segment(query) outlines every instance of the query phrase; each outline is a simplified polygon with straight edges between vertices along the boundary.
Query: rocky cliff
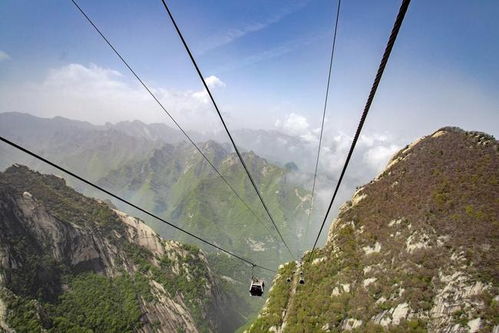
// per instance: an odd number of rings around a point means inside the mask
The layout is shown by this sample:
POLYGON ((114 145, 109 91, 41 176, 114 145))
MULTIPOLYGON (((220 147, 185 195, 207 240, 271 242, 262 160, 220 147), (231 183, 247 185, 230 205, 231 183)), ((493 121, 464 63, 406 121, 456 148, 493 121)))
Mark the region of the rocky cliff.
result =
POLYGON ((62 332, 125 332, 129 331, 148 332, 215 332, 232 331, 242 322, 240 316, 232 309, 228 295, 220 287, 220 281, 208 267, 205 255, 198 248, 162 239, 150 228, 141 221, 111 208, 105 203, 84 196, 66 186, 63 179, 34 172, 23 166, 15 165, 0 174, 0 332, 35 332, 39 331, 62 332))
POLYGON ((358 190, 351 200, 345 203, 330 228, 326 245, 313 253, 305 253, 302 269, 293 262, 282 266, 275 280, 266 305, 248 331, 255 332, 499 332, 499 262, 497 257, 499 242, 499 165, 498 142, 491 136, 477 132, 468 132, 455 128, 444 128, 409 145, 395 155, 386 168, 378 177, 358 190), (297 284, 297 274, 303 270, 306 284, 297 284))

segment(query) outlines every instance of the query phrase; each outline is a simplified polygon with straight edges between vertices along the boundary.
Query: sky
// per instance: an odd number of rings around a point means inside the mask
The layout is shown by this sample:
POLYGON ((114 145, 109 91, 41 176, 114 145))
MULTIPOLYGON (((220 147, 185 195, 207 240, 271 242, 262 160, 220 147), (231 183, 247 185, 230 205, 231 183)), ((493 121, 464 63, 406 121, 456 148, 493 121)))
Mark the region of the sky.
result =
MULTIPOLYGON (((243 128, 277 130, 300 139, 301 147, 287 147, 306 153, 289 159, 309 165, 304 172, 311 172, 319 136, 337 1, 313 0, 170 0, 169 4, 230 129, 243 128)), ((335 206, 334 211, 360 186, 380 172, 394 153, 409 143, 444 126, 457 126, 467 130, 479 130, 499 137, 499 0, 414 0, 410 5, 335 206)), ((48 118, 58 116, 100 124, 129 120, 173 125, 171 121, 69 0, 2 0, 0 4, 0 112, 22 112, 48 118)), ((207 133, 222 131, 222 126, 180 41, 159 0, 76 0, 184 129, 207 133)), ((329 201, 364 106, 400 4, 401 0, 342 0, 321 157, 316 198, 325 204, 329 201)))
MULTIPOLYGON (((230 128, 251 128, 276 129, 312 142, 317 141, 324 98, 336 1, 310 0, 263 0, 245 1, 225 0, 185 1, 168 1, 230 128)), ((469 1, 465 0, 418 0, 411 4, 365 126, 366 143, 381 137, 384 145, 372 147, 380 152, 372 158, 384 160, 398 147, 447 125, 488 132, 498 137, 499 131, 499 2, 494 0, 469 1)), ((5 0, 0 3, 0 112, 25 112, 44 117, 62 116, 98 124, 137 119, 147 123, 162 122, 172 125, 169 119, 77 10, 70 0, 5 0)), ((222 130, 221 124, 159 0, 107 0, 78 0, 82 7, 183 127, 204 132, 222 130)), ((350 138, 355 131, 401 0, 370 1, 350 0, 342 3, 325 130, 326 143, 341 137, 350 138)))

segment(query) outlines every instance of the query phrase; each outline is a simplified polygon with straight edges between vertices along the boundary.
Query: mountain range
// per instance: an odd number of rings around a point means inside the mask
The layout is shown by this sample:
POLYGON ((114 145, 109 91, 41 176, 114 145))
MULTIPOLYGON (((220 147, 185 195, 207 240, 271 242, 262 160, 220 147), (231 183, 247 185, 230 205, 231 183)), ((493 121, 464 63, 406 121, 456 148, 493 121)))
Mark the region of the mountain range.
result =
MULTIPOLYGON (((498 332, 499 270, 497 259, 499 210, 498 199, 499 144, 491 135, 445 127, 401 149, 378 176, 355 192, 350 200, 342 205, 330 228, 325 246, 280 266, 264 304, 247 296, 246 282, 251 273, 249 267, 207 247, 198 248, 188 245, 192 240, 153 220, 144 223, 122 212, 125 207, 69 178, 65 180, 79 191, 100 199, 88 198, 66 186, 62 178, 37 173, 19 165, 10 166, 0 175, 1 253, 0 327, 8 331, 14 327, 21 331, 44 329, 85 331, 97 327, 118 327, 122 331, 233 331, 245 323, 238 331, 261 332, 498 332), (96 306, 110 309, 100 316, 90 310, 96 306), (111 304, 97 297, 102 294, 109 297, 111 304), (162 237, 181 241, 165 241, 162 237)), ((59 118, 45 119, 19 114, 0 114, 10 125, 0 122, 3 135, 31 148, 134 202, 179 225, 265 265, 275 266, 289 258, 259 207, 258 201, 229 145, 199 136, 199 147, 255 211, 258 219, 238 200, 194 149, 171 132, 165 140, 161 126, 131 122, 98 126, 59 118)), ((298 164, 273 162, 243 148, 243 155, 279 226, 297 254, 308 248, 313 227, 306 222, 310 201, 298 164)), ((2 169, 15 162, 23 162, 38 170, 58 174, 38 163, 2 146, 2 169)), ((268 279, 270 274, 256 273, 268 279)))
MULTIPOLYGON (((125 162, 142 159, 153 150, 165 144, 175 145, 187 141, 180 131, 163 123, 147 124, 137 120, 101 125, 59 117, 51 118, 41 118, 25 113, 5 112, 0 114, 0 134, 24 144, 40 152, 52 155, 61 162, 70 163, 88 176, 96 175, 95 179, 105 176, 105 171, 119 167, 125 162), (80 158, 91 163, 78 163, 80 158), (92 165, 91 171, 86 169, 85 165, 92 165)), ((288 179, 297 183, 307 190, 311 190, 317 150, 318 140, 298 135, 292 135, 276 130, 235 129, 231 131, 240 150, 244 152, 253 152, 270 163, 280 167, 295 166, 288 175, 288 179)), ((370 137, 363 136, 358 144, 350 172, 344 177, 342 190, 339 194, 339 201, 347 200, 359 185, 374 177, 395 150, 396 145, 382 136, 376 135, 370 137)), ((321 222, 323 209, 328 202, 340 171, 341 164, 347 153, 346 148, 352 139, 342 133, 326 133, 322 147, 316 186, 316 218, 312 228, 321 222)), ((219 132, 203 132, 187 131, 195 142, 202 143, 210 141, 216 142, 232 153, 227 134, 219 132)), ((9 160, 0 161, 0 168, 9 167, 11 161, 22 161, 23 155, 11 150, 15 157, 9 160)), ((337 211, 340 205, 334 205, 333 212, 337 211)), ((0 147, 0 153, 5 152, 4 147, 0 147)))
MULTIPOLYGON (((139 161, 149 156, 153 150, 159 148, 164 144, 176 145, 187 141, 184 135, 178 130, 163 123, 147 124, 140 121, 125 121, 113 124, 96 125, 86 122, 57 117, 49 119, 18 112, 0 112, 0 134, 48 156, 57 161, 66 164, 86 177, 91 177, 95 181, 107 175, 107 171, 119 168, 126 163, 139 161)), ((240 150, 244 152, 253 152, 271 164, 288 170, 287 180, 297 184, 307 190, 311 190, 317 150, 318 138, 287 133, 277 130, 236 129, 231 131, 240 150)), ((331 217, 337 212, 340 202, 347 200, 354 192, 357 187, 376 175, 397 147, 396 142, 384 135, 374 134, 360 137, 350 168, 343 181, 342 189, 338 194, 338 202, 333 205, 331 217)), ((311 234, 315 233, 323 219, 322 215, 328 202, 340 171, 341 164, 347 153, 346 149, 352 139, 338 131, 338 133, 326 133, 321 151, 311 223, 307 228, 311 234)), ((223 146, 228 152, 232 152, 226 133, 214 132, 201 133, 193 131, 187 131, 195 142, 202 143, 213 141, 223 146)), ((7 156, 0 161, 0 169, 4 169, 15 162, 26 162, 35 163, 34 168, 44 171, 43 166, 16 151, 0 146, 0 155, 7 156)), ((85 190, 80 184, 69 182, 80 190, 85 190)), ((308 245, 313 241, 308 239, 308 245)))
MULTIPOLYGON (((280 240, 276 231, 266 215, 237 158, 228 145, 210 140, 197 143, 200 148, 247 204, 242 203, 202 157, 193 146, 180 139, 176 132, 165 125, 158 124, 146 125, 137 121, 99 126, 63 118, 45 119, 17 113, 1 113, 0 132, 5 136, 31 149, 115 193, 192 232, 203 235, 208 239, 226 247, 238 249, 241 254, 254 258, 262 257, 265 264, 275 265, 283 260, 288 260, 289 256, 280 240)), ((294 250, 302 250, 307 238, 307 210, 310 206, 310 194, 293 178, 297 170, 278 166, 269 162, 251 151, 243 152, 243 156, 278 226, 294 250)), ((52 169, 2 145, 0 152, 3 157, 0 168, 4 168, 15 162, 28 164, 37 170, 54 173, 52 169)), ((118 207, 143 218, 163 236, 190 242, 164 225, 115 201, 118 207)), ((83 193, 104 199, 108 198, 69 177, 68 183, 83 193)))

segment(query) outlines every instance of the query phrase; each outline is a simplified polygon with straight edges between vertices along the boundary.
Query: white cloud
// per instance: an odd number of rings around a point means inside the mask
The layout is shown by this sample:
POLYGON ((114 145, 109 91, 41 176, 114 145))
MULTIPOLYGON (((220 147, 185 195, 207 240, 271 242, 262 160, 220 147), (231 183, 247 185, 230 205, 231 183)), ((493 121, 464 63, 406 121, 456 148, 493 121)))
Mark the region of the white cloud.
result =
POLYGON ((286 116, 284 120, 278 120, 275 122, 275 126, 283 131, 288 134, 293 135, 299 135, 308 134, 310 126, 307 119, 303 116, 293 113, 291 113, 286 116))
POLYGON ((11 58, 8 53, 7 53, 4 51, 0 50, 0 62, 5 61, 11 59, 11 58))
MULTIPOLYGON (((215 88, 220 87, 224 87, 227 85, 217 77, 212 75, 212 76, 207 77, 204 79, 208 87, 212 90, 215 88)), ((192 93, 192 97, 196 99, 198 101, 204 104, 208 104, 210 103, 209 96, 206 90, 203 88, 202 90, 192 93)))
POLYGON ((92 64, 88 67, 78 64, 71 64, 64 67, 50 70, 46 78, 37 89, 43 90, 64 91, 66 94, 70 93, 76 95, 86 95, 89 93, 97 93, 100 95, 105 95, 114 94, 120 91, 129 93, 133 91, 124 82, 119 80, 123 77, 120 72, 114 70, 102 68, 92 64))
MULTIPOLYGON (((62 67, 49 70, 45 78, 39 82, 31 82, 16 85, 12 83, 0 85, 0 108, 2 112, 14 111, 25 112, 44 117, 62 116, 73 119, 89 121, 93 123, 102 124, 106 122, 113 122, 138 119, 147 123, 158 122, 164 122, 172 125, 168 117, 141 85, 135 83, 118 71, 93 65, 70 64, 62 67)), ((148 85, 150 89, 182 126, 186 129, 204 131, 208 128, 217 129, 220 123, 208 102, 204 89, 200 91, 177 91, 148 85)), ((214 76, 209 76, 206 82, 212 87, 221 87, 225 84, 218 78, 214 76)))
POLYGON ((400 148, 398 145, 392 144, 388 145, 384 145, 379 142, 374 147, 374 145, 365 152, 363 156, 363 160, 373 169, 377 171, 382 170, 388 161, 400 148))
MULTIPOLYGON (((400 143, 389 135, 382 133, 364 133, 360 137, 357 143, 354 155, 354 159, 350 165, 348 176, 354 182, 359 185, 369 180, 382 170, 391 156, 401 147, 400 143)), ((291 113, 275 122, 275 128, 289 135, 300 138, 301 142, 300 147, 293 146, 293 150, 297 152, 295 156, 295 161, 302 167, 304 171, 313 172, 315 164, 316 154, 320 133, 320 128, 312 128, 308 120, 305 116, 295 113, 291 113)), ((352 134, 346 134, 335 129, 326 122, 324 129, 319 168, 319 173, 330 179, 335 179, 343 166, 346 157, 351 145, 353 137, 352 134)))
MULTIPOLYGON (((346 201, 350 199, 356 188, 367 183, 383 170, 389 160, 397 150, 407 143, 387 132, 376 132, 365 129, 360 137, 336 198, 329 217, 335 216, 339 207, 346 201)), ((346 134, 347 129, 338 129, 336 123, 326 121, 324 127, 324 134, 322 142, 316 186, 316 203, 311 228, 319 227, 331 198, 352 143, 354 132, 346 134)), ((286 115, 274 123, 276 129, 294 137, 287 146, 279 145, 279 151, 288 153, 284 161, 294 161, 298 166, 300 171, 309 177, 303 183, 304 187, 310 190, 312 188, 313 176, 320 133, 320 128, 315 128, 307 117, 295 111, 286 115)), ((310 233, 315 236, 314 232, 310 233)))
POLYGON ((224 87, 227 85, 217 77, 213 75, 210 76, 205 78, 205 81, 209 88, 224 87))

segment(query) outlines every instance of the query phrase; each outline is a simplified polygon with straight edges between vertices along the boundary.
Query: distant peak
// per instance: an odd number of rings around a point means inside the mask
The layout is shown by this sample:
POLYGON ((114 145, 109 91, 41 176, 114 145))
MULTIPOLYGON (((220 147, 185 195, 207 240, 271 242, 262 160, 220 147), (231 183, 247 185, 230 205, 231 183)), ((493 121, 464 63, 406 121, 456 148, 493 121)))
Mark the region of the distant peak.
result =
POLYGON ((216 152, 216 153, 225 155, 228 153, 227 152, 224 146, 221 144, 211 139, 205 142, 201 145, 202 149, 216 152))

